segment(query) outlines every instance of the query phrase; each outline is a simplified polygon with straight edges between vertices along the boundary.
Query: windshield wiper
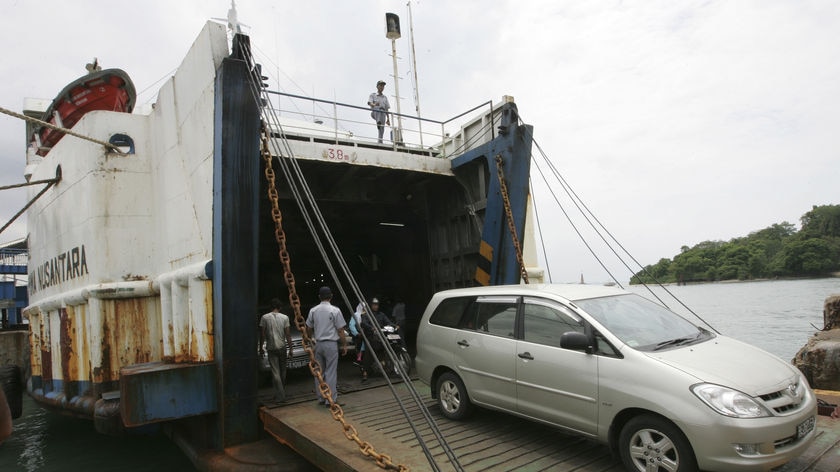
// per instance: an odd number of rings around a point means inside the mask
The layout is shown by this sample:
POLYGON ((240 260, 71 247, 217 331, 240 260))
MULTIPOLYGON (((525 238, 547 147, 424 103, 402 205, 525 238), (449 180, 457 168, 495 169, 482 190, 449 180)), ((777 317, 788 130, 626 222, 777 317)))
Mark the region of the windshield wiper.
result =
POLYGON ((698 331, 698 333, 692 336, 688 336, 676 338, 671 340, 660 342, 656 346, 653 350, 658 350, 662 349, 666 347, 687 344, 695 341, 699 339, 702 333, 698 331))

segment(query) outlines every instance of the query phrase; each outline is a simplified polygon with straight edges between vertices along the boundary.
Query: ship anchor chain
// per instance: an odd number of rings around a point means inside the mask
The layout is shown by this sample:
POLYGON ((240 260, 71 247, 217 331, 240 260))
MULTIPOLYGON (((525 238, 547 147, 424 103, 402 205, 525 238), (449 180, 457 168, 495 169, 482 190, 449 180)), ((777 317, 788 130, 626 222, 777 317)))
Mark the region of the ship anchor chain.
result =
POLYGON ((346 438, 355 442, 362 454, 373 459, 380 468, 405 472, 410 470, 407 466, 393 463, 389 455, 376 452, 373 446, 359 437, 356 428, 345 420, 343 409, 337 404, 333 402, 330 388, 324 379, 322 369, 315 359, 312 340, 308 333, 301 311, 300 299, 296 291, 294 274, 291 269, 290 258, 287 248, 285 233, 282 226, 282 214, 279 207, 279 197, 275 183, 275 175, 272 164, 272 158, 269 145, 270 134, 267 128, 263 123, 261 138, 261 154, 265 163, 265 169, 264 173, 268 184, 268 197, 271 203, 271 212, 275 227, 275 237, 279 247, 279 258, 283 266, 285 281, 289 291, 289 300, 293 310, 295 324, 302 335, 303 346, 309 357, 309 369, 317 379, 322 397, 330 400, 330 409, 333 419, 341 423, 346 438))
POLYGON ((523 258, 523 252, 517 235, 510 203, 508 191, 503 172, 503 162, 501 154, 497 154, 495 159, 498 177, 500 183, 500 187, 508 228, 510 233, 520 271, 521 277, 525 284, 529 283, 527 271, 523 258))

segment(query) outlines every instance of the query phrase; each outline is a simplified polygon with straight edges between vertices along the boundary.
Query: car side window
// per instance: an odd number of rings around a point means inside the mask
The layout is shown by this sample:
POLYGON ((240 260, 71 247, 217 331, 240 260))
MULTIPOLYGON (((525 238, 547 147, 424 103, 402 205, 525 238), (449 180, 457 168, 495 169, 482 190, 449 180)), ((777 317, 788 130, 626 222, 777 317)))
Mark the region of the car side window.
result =
POLYGON ((476 298, 473 303, 469 306, 459 328, 473 330, 495 335, 513 338, 515 334, 515 326, 517 306, 517 297, 510 297, 489 296, 476 298))
POLYGON ((465 313, 467 309, 475 299, 477 297, 456 297, 443 300, 436 308, 434 312, 430 317, 429 322, 432 324, 453 328, 459 327, 462 321, 465 317, 465 313))
POLYGON ((565 306, 546 300, 534 298, 526 298, 523 307, 524 341, 557 347, 560 347, 560 338, 564 333, 572 331, 584 333, 585 328, 580 317, 565 306))

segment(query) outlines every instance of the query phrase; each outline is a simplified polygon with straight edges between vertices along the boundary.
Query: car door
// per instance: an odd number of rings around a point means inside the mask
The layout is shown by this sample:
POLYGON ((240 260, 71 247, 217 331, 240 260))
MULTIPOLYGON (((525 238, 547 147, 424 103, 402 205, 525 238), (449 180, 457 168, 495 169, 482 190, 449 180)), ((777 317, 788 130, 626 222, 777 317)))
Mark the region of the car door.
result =
POLYGON ((467 309, 455 338, 453 349, 453 362, 471 397, 474 402, 515 412, 516 400, 515 382, 516 356, 515 328, 517 305, 517 296, 482 296, 475 299, 467 309))
POLYGON ((571 331, 585 332, 585 326, 581 318, 573 310, 554 301, 533 297, 524 297, 522 311, 522 339, 517 342, 516 375, 517 411, 524 415, 546 421, 588 434, 597 434, 597 424, 598 356, 584 352, 560 348, 560 338, 563 333, 571 331))

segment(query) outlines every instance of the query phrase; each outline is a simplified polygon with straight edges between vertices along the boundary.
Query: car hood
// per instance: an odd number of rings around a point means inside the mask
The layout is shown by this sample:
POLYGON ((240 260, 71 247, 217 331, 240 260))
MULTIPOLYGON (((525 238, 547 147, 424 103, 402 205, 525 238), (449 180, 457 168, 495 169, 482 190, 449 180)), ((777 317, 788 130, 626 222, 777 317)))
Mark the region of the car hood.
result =
POLYGON ((743 392, 752 396, 762 395, 786 387, 798 374, 796 368, 767 352, 753 346, 725 336, 717 336, 704 342, 663 351, 645 353, 650 357, 673 367, 695 377, 700 381, 726 386, 743 392))

